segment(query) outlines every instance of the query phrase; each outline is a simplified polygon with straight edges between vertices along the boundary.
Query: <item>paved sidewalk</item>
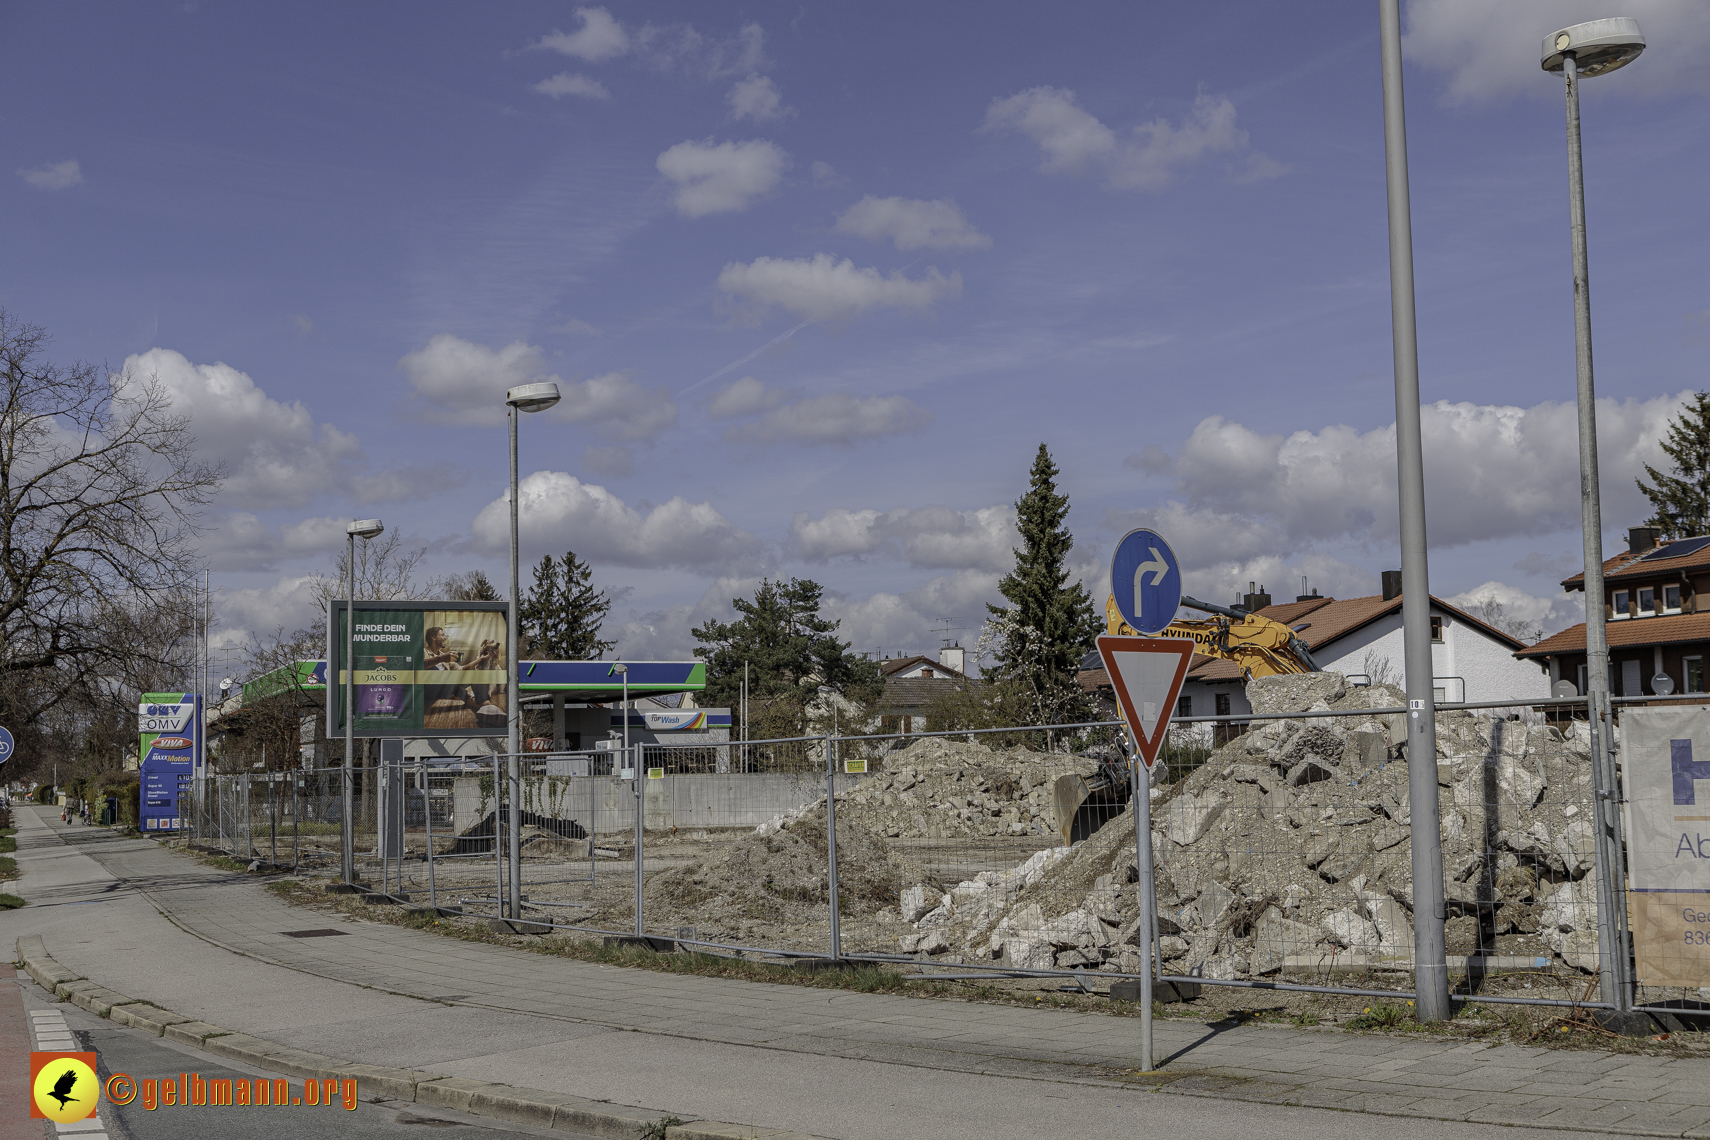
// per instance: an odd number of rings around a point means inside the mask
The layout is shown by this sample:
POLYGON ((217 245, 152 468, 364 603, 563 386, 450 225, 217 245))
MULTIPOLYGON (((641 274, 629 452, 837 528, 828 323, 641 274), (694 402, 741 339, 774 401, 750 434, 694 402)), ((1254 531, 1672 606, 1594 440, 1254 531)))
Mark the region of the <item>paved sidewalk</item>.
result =
MULTIPOLYGON (((329 920, 345 936, 295 939, 281 933, 330 923, 281 903, 250 878, 213 871, 148 841, 31 818, 20 811, 23 893, 35 905, 14 914, 16 934, 41 933, 54 958, 108 986, 229 1029, 371 1063, 421 1067, 629 1103, 656 1105, 775 1127, 853 1138, 919 1134, 927 1115, 967 1125, 952 1134, 1037 1136, 1040 1106, 1051 1107, 1052 1132, 1133 1128, 1136 1100, 1150 1119, 1166 1110, 1158 1097, 1117 1083, 1118 1072, 1132 1068, 1137 1022, 1088 1014, 830 991, 603 967, 356 920, 329 920), (811 1089, 812 1095, 780 1096, 770 1089, 811 1089)), ((1444 1120, 1647 1135, 1710 1136, 1710 1063, 1249 1025, 1221 1030, 1190 1022, 1162 1022, 1157 1043, 1177 1079, 1162 1090, 1258 1102, 1239 1110, 1246 1119, 1262 1105, 1300 1104, 1444 1120)), ((1355 1136, 1331 1113, 1310 1134, 1355 1136)), ((1441 1134, 1467 1137, 1486 1132, 1462 1123, 1441 1134)), ((1437 1134, 1420 1118, 1405 1133, 1437 1134)))

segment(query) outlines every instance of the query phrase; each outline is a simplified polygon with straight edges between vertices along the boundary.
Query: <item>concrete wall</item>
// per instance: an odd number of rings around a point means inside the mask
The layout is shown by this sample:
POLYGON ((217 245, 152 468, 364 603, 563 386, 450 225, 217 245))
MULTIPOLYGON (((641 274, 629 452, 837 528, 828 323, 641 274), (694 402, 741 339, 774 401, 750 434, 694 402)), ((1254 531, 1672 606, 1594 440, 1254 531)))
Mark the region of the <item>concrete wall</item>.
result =
MULTIPOLYGON (((675 775, 644 781, 645 827, 650 830, 733 827, 751 828, 823 797, 826 782, 822 773, 798 774, 709 774, 675 775)), ((631 782, 613 777, 544 777, 524 780, 523 810, 574 821, 598 835, 634 832, 634 797, 631 782)), ((454 831, 461 832, 483 819, 478 777, 471 775, 457 778, 453 795, 454 831)), ((865 777, 841 777, 840 786, 846 790, 865 777)), ((490 798, 485 811, 493 809, 490 798)))

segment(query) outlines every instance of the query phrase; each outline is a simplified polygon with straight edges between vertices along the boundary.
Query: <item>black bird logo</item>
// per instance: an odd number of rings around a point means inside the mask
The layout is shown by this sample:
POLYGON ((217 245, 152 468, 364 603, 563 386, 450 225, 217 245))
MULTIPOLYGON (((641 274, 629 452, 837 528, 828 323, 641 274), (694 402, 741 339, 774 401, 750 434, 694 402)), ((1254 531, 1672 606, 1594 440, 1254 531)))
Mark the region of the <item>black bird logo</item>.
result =
POLYGON ((60 1102, 60 1107, 64 1108, 68 1102, 79 1099, 68 1095, 77 1081, 77 1074, 75 1069, 68 1069, 56 1082, 54 1088, 48 1095, 60 1102))

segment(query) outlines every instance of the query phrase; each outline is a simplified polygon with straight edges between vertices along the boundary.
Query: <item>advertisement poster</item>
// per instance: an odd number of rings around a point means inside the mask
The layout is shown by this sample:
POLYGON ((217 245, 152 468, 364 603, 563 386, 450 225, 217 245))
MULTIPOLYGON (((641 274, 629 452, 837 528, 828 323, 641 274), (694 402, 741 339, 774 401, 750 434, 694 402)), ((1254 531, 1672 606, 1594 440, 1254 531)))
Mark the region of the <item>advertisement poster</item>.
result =
POLYGON ((1626 825, 1630 877, 1629 921, 1633 937, 1637 980, 1647 986, 1710 987, 1710 707, 1649 707, 1623 709, 1620 722, 1622 773, 1627 796, 1626 825))
MULTIPOLYGON (((352 649, 355 696, 354 732, 363 737, 491 735, 506 729, 508 705, 505 603, 500 602, 358 603, 352 649)), ((344 734, 345 669, 345 603, 333 602, 329 634, 334 660, 328 679, 328 736, 344 734)))
POLYGON ((189 796, 200 726, 195 695, 187 693, 144 694, 139 707, 139 746, 141 789, 139 826, 144 832, 175 831, 183 827, 180 800, 189 796))

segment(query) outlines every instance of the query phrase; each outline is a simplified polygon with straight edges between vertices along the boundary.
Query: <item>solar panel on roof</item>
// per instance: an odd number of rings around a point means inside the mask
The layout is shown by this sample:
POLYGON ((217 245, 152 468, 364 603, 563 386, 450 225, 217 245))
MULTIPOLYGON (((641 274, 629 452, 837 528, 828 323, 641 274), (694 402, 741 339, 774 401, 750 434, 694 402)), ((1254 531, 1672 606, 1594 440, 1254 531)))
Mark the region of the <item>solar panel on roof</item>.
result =
POLYGON ((1641 556, 1640 561, 1662 560, 1683 557, 1697 552, 1710 544, 1710 536, 1701 536, 1670 542, 1641 556))

